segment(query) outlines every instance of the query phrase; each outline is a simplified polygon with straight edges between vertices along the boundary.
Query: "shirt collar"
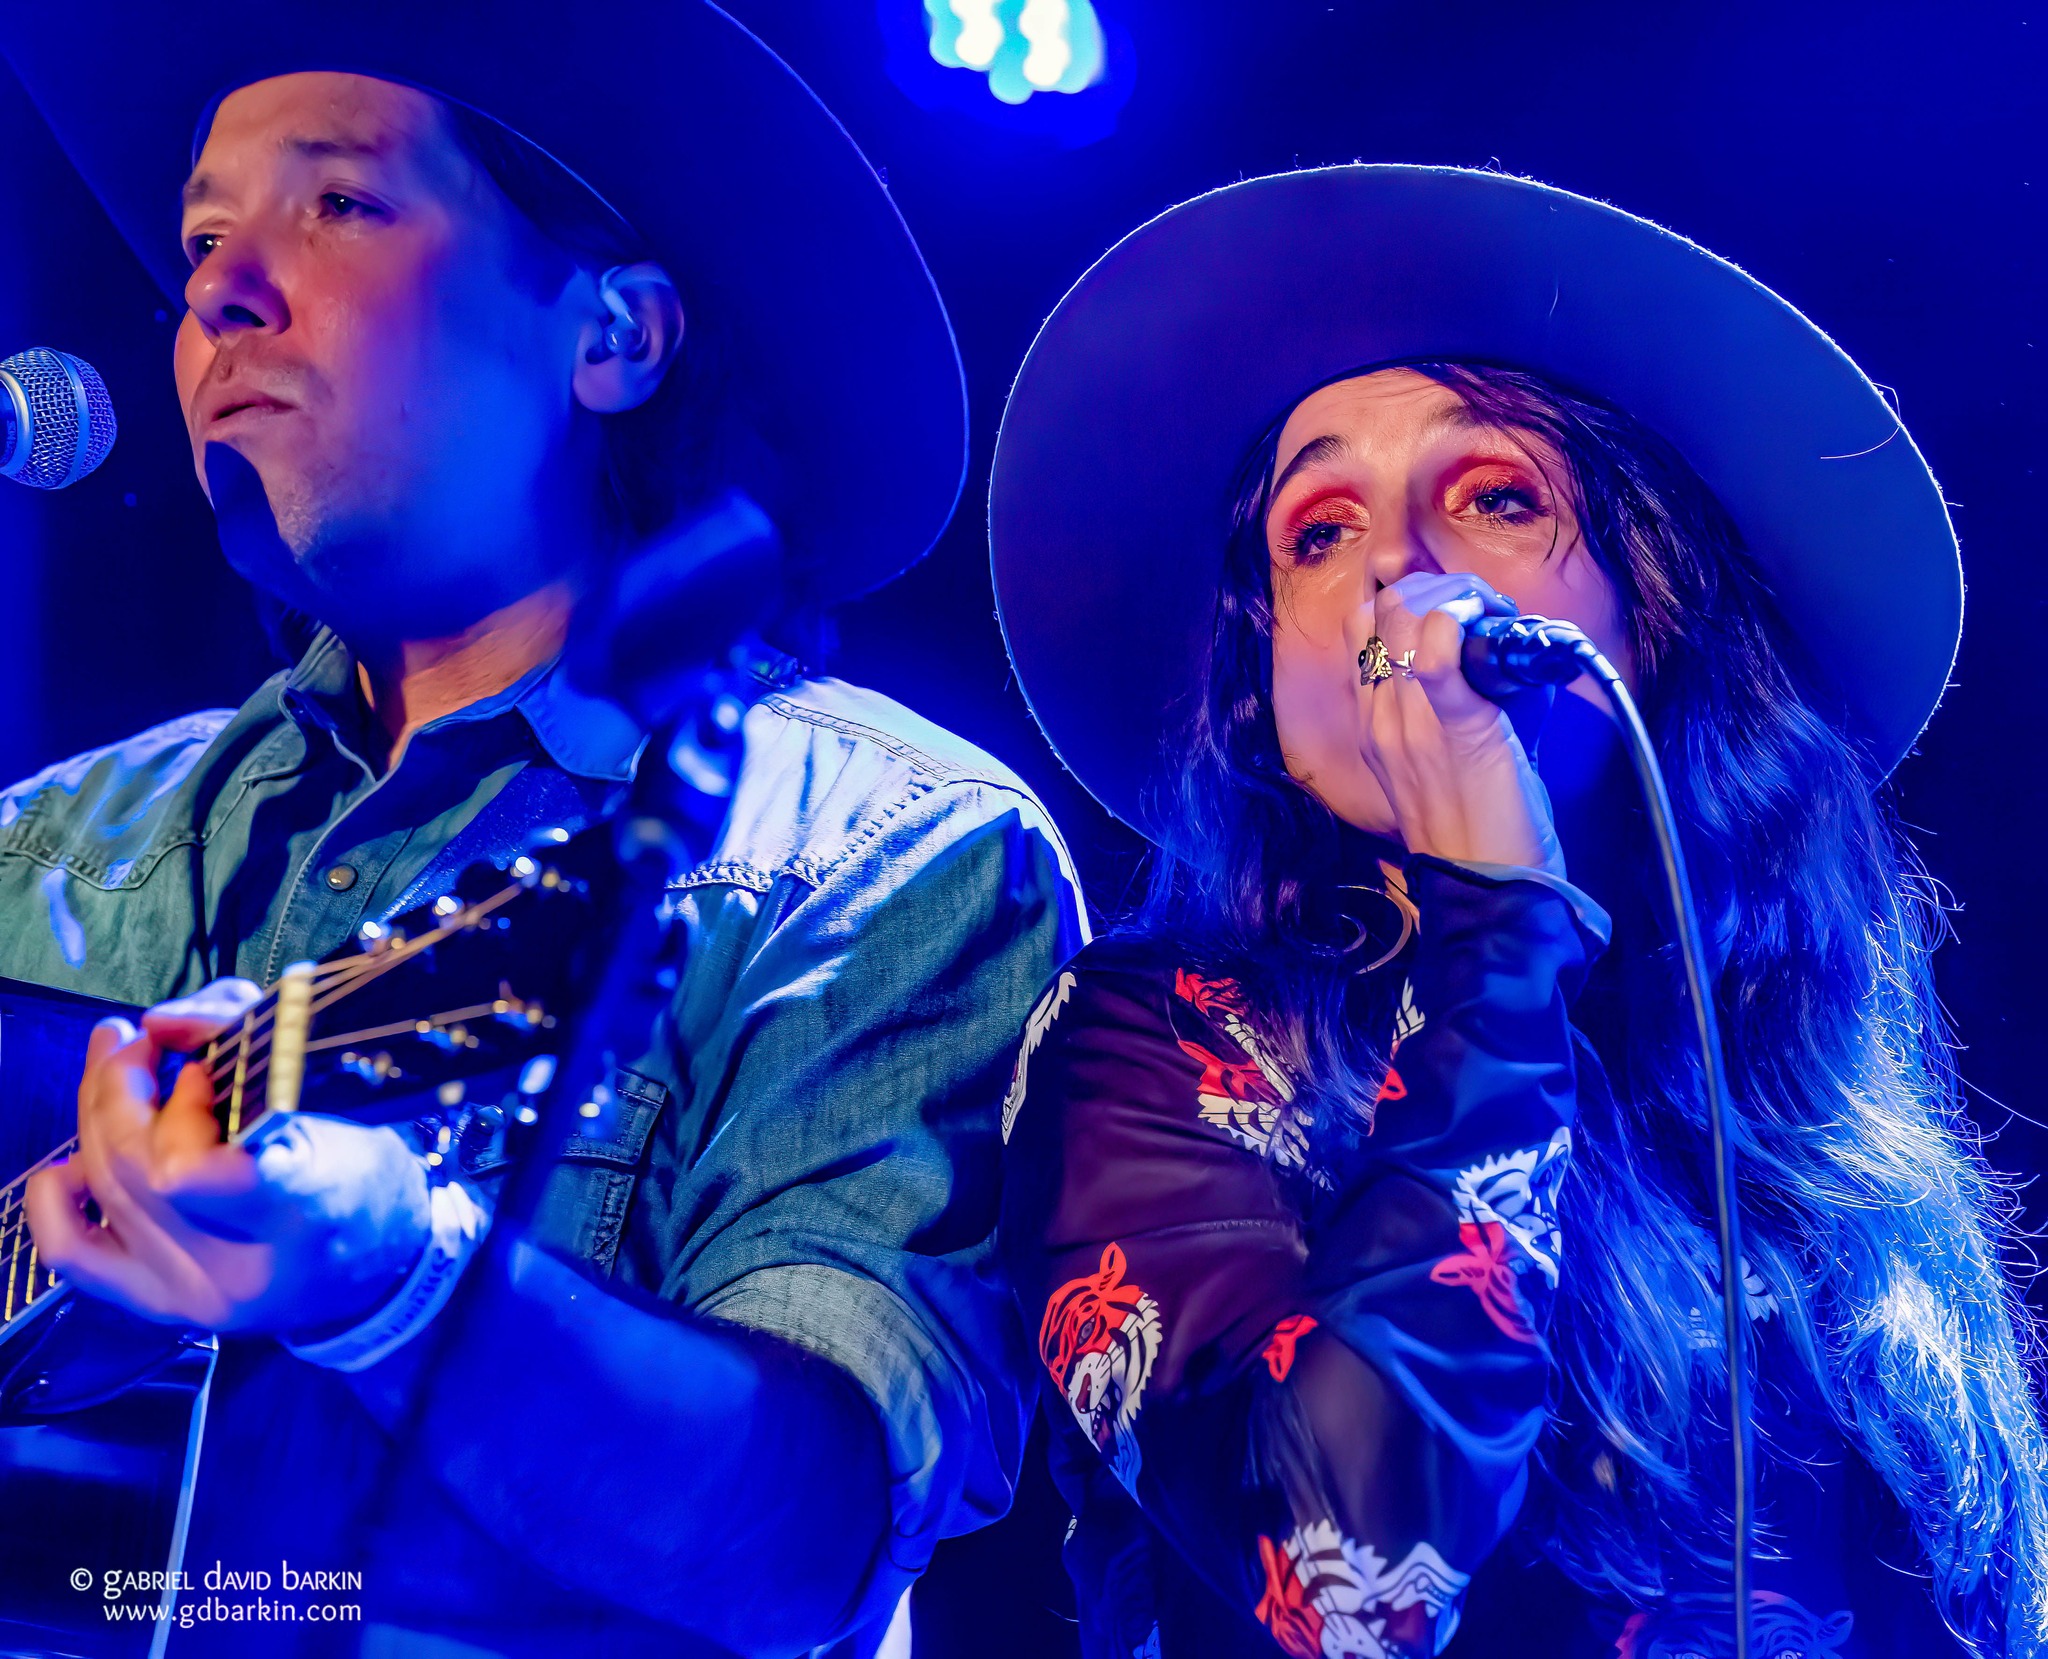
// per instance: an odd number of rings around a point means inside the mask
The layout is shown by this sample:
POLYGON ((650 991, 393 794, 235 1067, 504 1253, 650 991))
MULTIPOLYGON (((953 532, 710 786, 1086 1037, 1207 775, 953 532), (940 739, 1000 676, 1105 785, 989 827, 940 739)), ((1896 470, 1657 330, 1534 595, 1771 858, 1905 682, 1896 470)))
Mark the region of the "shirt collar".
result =
MULTIPOLYGON (((423 733, 465 723, 490 721, 516 710, 553 763, 571 775, 611 782, 630 782, 645 734, 618 706, 575 689, 557 658, 536 667, 503 690, 429 723, 423 733)), ((357 743, 370 717, 361 693, 354 655, 332 630, 321 629, 301 660, 287 673, 280 696, 286 712, 303 725, 309 717, 347 742, 357 743)))

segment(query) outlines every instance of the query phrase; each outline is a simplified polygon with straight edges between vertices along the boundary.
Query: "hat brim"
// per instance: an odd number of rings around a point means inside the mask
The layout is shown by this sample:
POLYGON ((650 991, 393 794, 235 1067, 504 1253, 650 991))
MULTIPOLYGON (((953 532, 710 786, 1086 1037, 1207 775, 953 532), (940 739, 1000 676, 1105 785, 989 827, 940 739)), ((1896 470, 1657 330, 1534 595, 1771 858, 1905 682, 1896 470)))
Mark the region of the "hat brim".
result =
POLYGON ((1027 702, 1063 762, 1113 815, 1157 839, 1150 802, 1208 654, 1234 479, 1250 446, 1311 389, 1376 363, 1455 358, 1533 371, 1614 403, 1674 445, 1726 506, 1762 568, 1782 615, 1877 760, 1889 769, 1906 753, 1945 690, 1959 639, 1963 592, 1956 542, 1940 492, 1923 458, 1878 390, 1822 331, 1739 269, 1656 225, 1568 192, 1499 174, 1404 165, 1352 165, 1253 179, 1183 203, 1124 238, 1078 281, 1041 329, 1016 380, 999 434, 989 499, 993 576, 1004 634, 1027 702))
POLYGON ((947 524, 965 478, 967 417, 961 361, 937 290, 885 187, 841 126, 782 60, 728 16, 702 0, 650 0, 617 27, 550 0, 299 0, 202 27, 174 7, 84 2, 5 8, 0 48, 115 224, 175 303, 186 280, 177 216, 196 122, 225 91, 279 74, 312 70, 352 71, 430 90, 496 118, 589 182, 715 310, 727 378, 742 391, 751 433, 735 484, 763 501, 825 600, 850 597, 882 583, 922 557, 947 524))

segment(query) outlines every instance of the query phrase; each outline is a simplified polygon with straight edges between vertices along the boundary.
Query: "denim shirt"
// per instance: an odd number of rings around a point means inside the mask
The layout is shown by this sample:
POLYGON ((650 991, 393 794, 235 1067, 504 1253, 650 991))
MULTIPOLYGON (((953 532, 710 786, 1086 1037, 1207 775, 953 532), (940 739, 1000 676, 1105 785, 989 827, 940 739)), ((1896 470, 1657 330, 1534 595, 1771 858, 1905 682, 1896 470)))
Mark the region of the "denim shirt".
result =
MULTIPOLYGON (((1005 1512, 1026 1424, 1021 1343, 989 1250, 999 1187, 998 1115, 1015 1037, 1039 985, 1086 937, 1072 862, 1029 789, 991 758, 883 697, 829 678, 768 686, 743 718, 743 757, 716 844, 668 895, 687 950, 667 1023, 623 1087, 609 1136, 582 1139, 554 1173, 535 1231, 585 1270, 681 1308, 775 1333, 840 1365, 876 1403, 891 1460, 894 1530, 854 1623, 884 1616, 939 1540, 1005 1512)), ((0 796, 0 975, 143 1005, 235 973, 266 983, 291 961, 327 954, 433 877, 439 854, 525 774, 518 798, 548 801, 547 823, 603 812, 631 777, 641 737, 614 708, 579 695, 554 665, 415 733, 396 766, 378 775, 350 653, 324 633, 295 668, 268 681, 240 710, 198 713, 55 766, 0 796)), ((330 1515, 347 1506, 356 1458, 333 1451, 348 1391, 264 1340, 223 1355, 223 1379, 259 1396, 267 1440, 238 1446, 215 1401, 193 1526, 193 1549, 241 1548, 244 1508, 330 1515), (236 1466, 231 1504, 214 1475, 219 1457, 236 1466)), ((502 1591, 478 1588, 476 1606, 502 1605, 502 1591)))

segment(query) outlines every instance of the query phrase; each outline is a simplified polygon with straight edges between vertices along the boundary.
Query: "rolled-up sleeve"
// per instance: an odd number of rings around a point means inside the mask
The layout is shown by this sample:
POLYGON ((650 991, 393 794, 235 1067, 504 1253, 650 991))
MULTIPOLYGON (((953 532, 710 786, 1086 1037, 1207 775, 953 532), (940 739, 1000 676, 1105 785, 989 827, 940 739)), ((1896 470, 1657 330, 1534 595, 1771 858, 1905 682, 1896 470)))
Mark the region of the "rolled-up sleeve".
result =
POLYGON ((664 1297, 695 1312, 775 1334, 836 1364, 868 1394, 884 1427, 892 1478, 892 1537, 850 1623, 887 1611, 942 1538, 986 1524, 1007 1511, 1027 1423, 1027 1350, 991 1252, 1000 1188, 999 1118, 1016 1037, 1039 985, 1083 940, 1079 901, 1064 853, 1037 804, 1016 790, 973 781, 942 783, 900 804, 858 836, 831 870, 781 875, 766 885, 710 878, 677 898, 692 949, 724 960, 695 961, 678 998, 675 1063, 687 1097, 675 1120, 675 1174, 651 1176, 664 1297))

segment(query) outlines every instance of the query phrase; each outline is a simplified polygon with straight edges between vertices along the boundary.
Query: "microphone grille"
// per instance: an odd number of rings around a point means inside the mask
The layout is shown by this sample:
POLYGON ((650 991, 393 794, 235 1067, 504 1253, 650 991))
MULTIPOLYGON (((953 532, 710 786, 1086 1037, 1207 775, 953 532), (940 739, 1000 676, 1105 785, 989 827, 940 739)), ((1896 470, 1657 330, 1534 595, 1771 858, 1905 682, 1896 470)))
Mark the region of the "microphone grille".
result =
POLYGON ((45 348, 29 348, 0 361, 0 394, 13 404, 15 432, 12 445, 0 457, 0 474, 32 487, 50 489, 67 487, 97 468, 108 457, 118 431, 112 403, 102 377, 91 365, 69 354, 45 348))

